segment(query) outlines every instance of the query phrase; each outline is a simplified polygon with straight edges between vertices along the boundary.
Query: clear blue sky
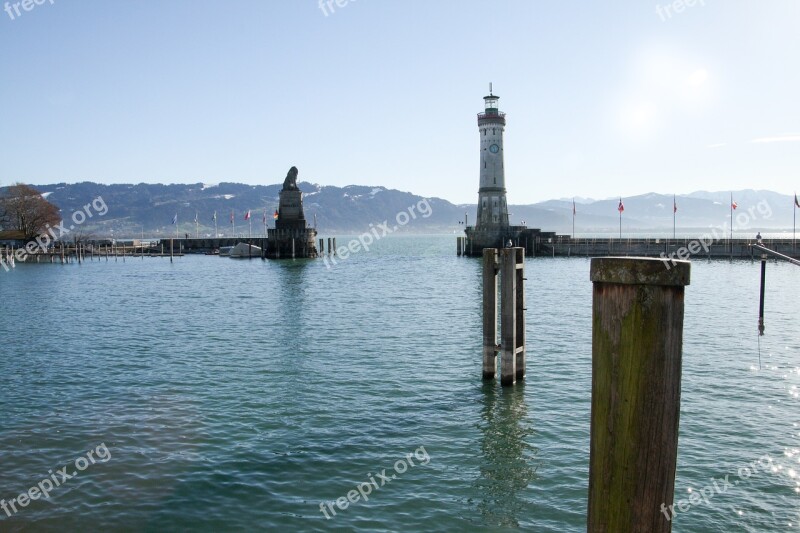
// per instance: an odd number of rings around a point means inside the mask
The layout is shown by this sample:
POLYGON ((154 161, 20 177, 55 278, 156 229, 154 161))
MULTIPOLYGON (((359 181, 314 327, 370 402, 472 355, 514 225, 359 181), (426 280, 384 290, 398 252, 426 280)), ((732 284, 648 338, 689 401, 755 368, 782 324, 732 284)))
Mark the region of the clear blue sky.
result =
POLYGON ((491 80, 508 119, 505 152, 509 201, 516 204, 570 196, 602 198, 655 191, 664 193, 755 188, 791 193, 800 183, 800 4, 797 0, 743 1, 704 0, 677 13, 666 1, 633 0, 612 2, 425 0, 353 0, 325 15, 316 0, 223 1, 181 0, 162 2, 47 0, 18 16, 12 10, 0 13, 0 185, 18 181, 40 184, 62 181, 209 183, 229 181, 263 184, 281 182, 290 166, 299 166, 301 179, 328 185, 381 185, 458 202, 476 202, 478 182, 478 133, 476 119, 491 80))

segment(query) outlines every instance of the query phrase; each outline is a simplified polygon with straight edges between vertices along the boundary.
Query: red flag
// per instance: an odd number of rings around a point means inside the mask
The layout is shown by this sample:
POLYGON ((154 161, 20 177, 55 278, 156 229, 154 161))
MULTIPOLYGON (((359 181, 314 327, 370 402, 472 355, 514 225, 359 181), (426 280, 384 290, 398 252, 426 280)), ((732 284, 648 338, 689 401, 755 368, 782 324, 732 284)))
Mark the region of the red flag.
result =
POLYGON ((677 206, 676 201, 674 196, 673 203, 673 213, 676 213, 678 209, 677 206))
POLYGON ((737 202, 733 201, 732 200, 731 208, 735 210, 738 206, 737 202))
POLYGON ((244 220, 249 220, 251 216, 251 214, 250 210, 248 210, 245 215, 244 220))
POLYGON ((621 214, 624 210, 624 206, 623 202, 620 197, 620 199, 618 207, 618 210, 621 214))
POLYGON ((276 209, 273 216, 274 219, 277 220, 279 216, 279 213, 277 209, 276 209))
POLYGON ((798 197, 796 193, 795 194, 795 200, 794 198, 795 206, 799 208, 800 208, 800 200, 798 200, 798 197))

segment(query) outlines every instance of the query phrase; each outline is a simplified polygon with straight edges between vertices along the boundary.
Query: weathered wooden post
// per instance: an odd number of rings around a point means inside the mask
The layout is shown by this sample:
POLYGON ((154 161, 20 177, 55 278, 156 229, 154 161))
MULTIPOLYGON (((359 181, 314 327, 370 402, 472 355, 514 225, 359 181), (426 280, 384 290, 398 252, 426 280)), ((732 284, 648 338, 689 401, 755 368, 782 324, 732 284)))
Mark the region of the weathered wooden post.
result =
POLYGON ((496 372, 496 357, 498 352, 497 337, 497 282, 498 260, 497 249, 487 248, 483 250, 483 373, 483 379, 494 379, 496 372))
POLYGON ((320 256, 324 255, 324 240, 325 239, 321 238, 319 240, 319 254, 320 256))
POLYGON ((501 281, 501 385, 513 385, 517 379, 524 379, 525 371, 524 289, 524 249, 519 247, 505 248, 500 251, 501 281))
POLYGON ((292 251, 292 259, 295 259, 296 254, 295 251, 295 238, 293 238, 291 239, 292 251))
POLYGON ((524 379, 526 361, 525 350, 524 287, 524 249, 519 247, 499 249, 483 249, 483 379, 494 379, 496 372, 496 358, 499 351, 501 355, 501 385, 512 385, 519 379, 524 379), (501 275, 500 305, 501 309, 501 344, 497 345, 497 279, 498 271, 501 275))
POLYGON ((328 254, 330 255, 333 253, 332 238, 329 237, 328 240, 328 254))
POLYGON ((173 240, 171 237, 170 242, 170 262, 173 263, 174 253, 174 247, 173 240))
POLYGON ((676 467, 681 377, 681 361, 684 307, 684 289, 690 279, 690 263, 682 260, 666 266, 660 259, 607 257, 592 259, 590 276, 593 283, 592 342, 592 393, 589 490, 587 532, 626 532, 659 533, 670 532, 676 467))

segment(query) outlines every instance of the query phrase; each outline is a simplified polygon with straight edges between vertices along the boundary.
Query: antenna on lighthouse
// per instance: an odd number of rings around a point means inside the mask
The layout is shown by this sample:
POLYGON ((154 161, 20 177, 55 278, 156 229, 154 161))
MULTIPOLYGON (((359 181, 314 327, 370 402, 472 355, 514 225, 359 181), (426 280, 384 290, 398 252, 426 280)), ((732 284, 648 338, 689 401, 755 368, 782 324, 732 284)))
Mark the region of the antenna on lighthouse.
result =
POLYGON ((490 81, 490 95, 492 95, 492 84, 490 81))

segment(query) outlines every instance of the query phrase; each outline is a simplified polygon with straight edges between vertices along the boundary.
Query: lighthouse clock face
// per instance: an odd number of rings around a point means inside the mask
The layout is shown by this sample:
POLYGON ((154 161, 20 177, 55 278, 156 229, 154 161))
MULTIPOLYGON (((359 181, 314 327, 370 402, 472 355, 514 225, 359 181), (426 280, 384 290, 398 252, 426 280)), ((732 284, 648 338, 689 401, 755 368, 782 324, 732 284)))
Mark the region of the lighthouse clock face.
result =
POLYGON ((492 144, 489 148, 490 152, 494 154, 498 153, 499 151, 499 146, 496 144, 492 144))

